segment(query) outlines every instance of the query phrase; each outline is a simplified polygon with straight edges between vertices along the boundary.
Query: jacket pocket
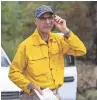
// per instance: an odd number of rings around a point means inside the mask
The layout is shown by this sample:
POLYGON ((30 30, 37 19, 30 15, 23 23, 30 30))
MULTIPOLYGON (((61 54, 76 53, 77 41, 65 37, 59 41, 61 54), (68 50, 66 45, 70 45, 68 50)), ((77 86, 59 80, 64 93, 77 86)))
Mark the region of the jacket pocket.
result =
POLYGON ((46 74, 48 70, 48 64, 49 66, 48 61, 48 59, 46 58, 40 58, 36 60, 33 60, 35 59, 29 60, 29 62, 28 69, 31 75, 32 74, 35 76, 45 75, 46 74))

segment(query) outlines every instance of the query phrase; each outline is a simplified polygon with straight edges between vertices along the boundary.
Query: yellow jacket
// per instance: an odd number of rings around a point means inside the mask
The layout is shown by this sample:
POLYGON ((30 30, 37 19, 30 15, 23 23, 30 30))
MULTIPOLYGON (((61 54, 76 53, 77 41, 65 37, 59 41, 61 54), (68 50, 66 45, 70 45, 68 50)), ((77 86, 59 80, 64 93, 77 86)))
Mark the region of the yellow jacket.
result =
POLYGON ((64 54, 67 54, 76 56, 80 56, 86 54, 86 49, 84 45, 76 35, 75 36, 73 32, 70 33, 70 35, 69 39, 67 39, 63 36, 55 33, 50 33, 48 44, 43 40, 41 38, 37 30, 37 28, 34 33, 29 37, 21 43, 19 47, 12 63, 10 67, 9 73, 9 77, 16 85, 22 89, 27 93, 29 93, 29 91, 27 88, 28 84, 31 83, 41 87, 41 88, 45 88, 48 87, 52 89, 55 88, 59 87, 58 86, 63 84, 64 70, 64 54))

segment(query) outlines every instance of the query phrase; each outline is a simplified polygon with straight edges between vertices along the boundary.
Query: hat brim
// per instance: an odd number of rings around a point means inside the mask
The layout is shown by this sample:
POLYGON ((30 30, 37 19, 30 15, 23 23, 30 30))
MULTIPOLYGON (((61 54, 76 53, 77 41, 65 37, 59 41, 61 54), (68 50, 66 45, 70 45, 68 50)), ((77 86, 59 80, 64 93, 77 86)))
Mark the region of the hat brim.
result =
POLYGON ((37 17, 39 17, 44 14, 48 12, 49 13, 55 14, 54 13, 53 11, 45 11, 36 16, 37 17))

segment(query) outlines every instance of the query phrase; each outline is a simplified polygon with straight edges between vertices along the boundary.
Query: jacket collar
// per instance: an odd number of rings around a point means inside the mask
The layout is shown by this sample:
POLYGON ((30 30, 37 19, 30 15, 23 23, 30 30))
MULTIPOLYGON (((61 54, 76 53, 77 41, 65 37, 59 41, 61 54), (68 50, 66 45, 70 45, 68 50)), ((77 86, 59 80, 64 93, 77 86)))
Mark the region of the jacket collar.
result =
MULTIPOLYGON (((39 45, 46 44, 46 43, 41 37, 37 29, 36 28, 33 34, 32 33, 32 38, 34 42, 33 41, 33 45, 39 45)), ((49 41, 51 41, 55 42, 56 41, 52 34, 52 32, 51 32, 49 37, 49 41)))

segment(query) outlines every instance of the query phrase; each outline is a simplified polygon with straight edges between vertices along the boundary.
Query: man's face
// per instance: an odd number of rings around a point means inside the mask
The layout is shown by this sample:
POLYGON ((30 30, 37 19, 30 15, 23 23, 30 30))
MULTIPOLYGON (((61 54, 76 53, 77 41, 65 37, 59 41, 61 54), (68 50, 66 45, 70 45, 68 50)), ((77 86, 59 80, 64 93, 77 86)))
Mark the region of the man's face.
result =
POLYGON ((42 15, 38 18, 36 18, 35 23, 37 27, 37 29, 41 32, 46 33, 50 33, 54 25, 54 15, 53 15, 50 13, 46 13, 42 15))

